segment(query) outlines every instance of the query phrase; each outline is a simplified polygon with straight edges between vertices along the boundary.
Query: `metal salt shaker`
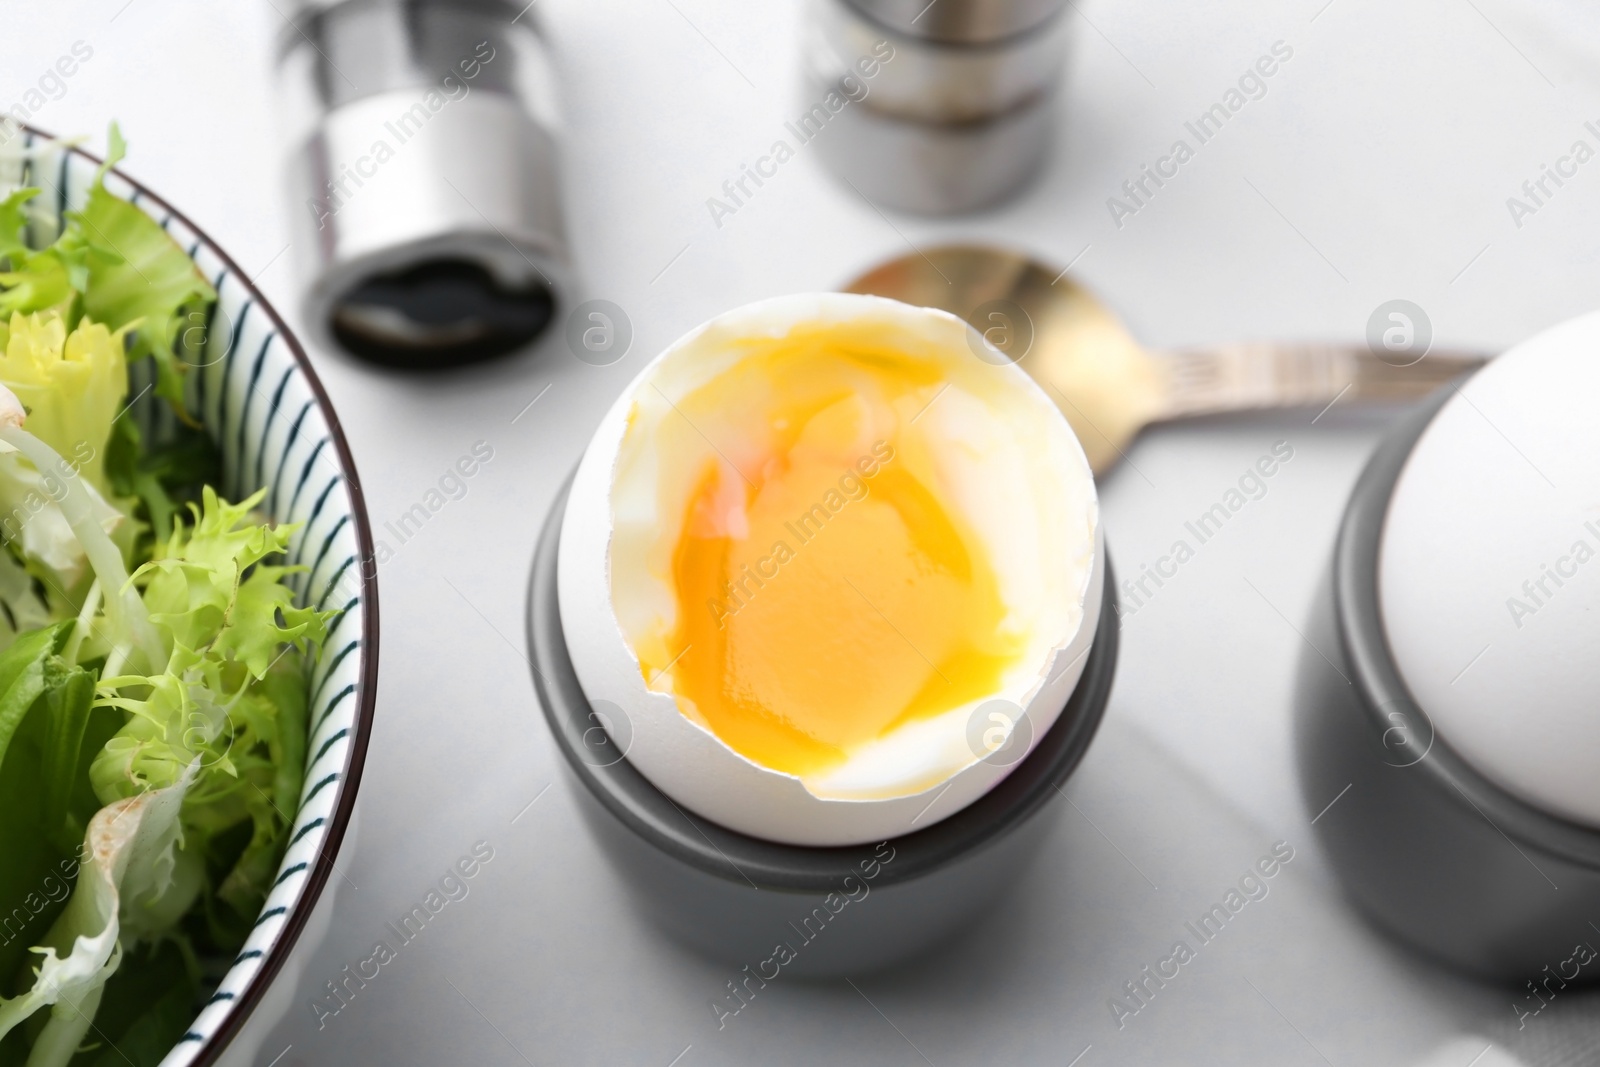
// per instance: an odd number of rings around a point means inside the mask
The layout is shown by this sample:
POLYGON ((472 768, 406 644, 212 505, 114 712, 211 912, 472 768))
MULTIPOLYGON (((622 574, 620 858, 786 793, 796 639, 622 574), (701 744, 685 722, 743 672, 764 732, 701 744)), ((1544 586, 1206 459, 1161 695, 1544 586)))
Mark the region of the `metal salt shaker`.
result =
POLYGON ((989 206, 1018 191, 1039 168, 1053 135, 1056 95, 1068 43, 1066 0, 812 0, 805 60, 806 108, 820 119, 815 103, 829 113, 827 135, 818 137, 818 148, 831 169, 876 205, 929 214, 952 214, 989 206), (831 102, 848 101, 835 111, 826 104, 831 102))
POLYGON ((558 115, 546 47, 531 11, 497 0, 304 0, 282 35, 278 56, 281 88, 287 98, 297 250, 308 268, 305 320, 319 340, 366 359, 402 367, 448 367, 524 348, 548 326, 566 282, 567 258, 557 163, 558 115))

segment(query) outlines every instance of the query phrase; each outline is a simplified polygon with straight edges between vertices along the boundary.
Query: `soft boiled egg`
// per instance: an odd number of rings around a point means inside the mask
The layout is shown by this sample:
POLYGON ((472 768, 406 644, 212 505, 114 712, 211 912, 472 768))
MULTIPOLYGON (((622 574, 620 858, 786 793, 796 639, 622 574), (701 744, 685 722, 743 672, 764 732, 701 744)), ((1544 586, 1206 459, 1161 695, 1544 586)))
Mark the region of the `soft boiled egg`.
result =
POLYGON ((767 299, 720 315, 676 342, 644 369, 605 416, 573 479, 559 540, 558 593, 564 636, 581 686, 632 766, 676 803, 733 830, 788 845, 833 846, 870 842, 925 828, 973 803, 1007 775, 1056 720, 1082 671, 1099 615, 1104 569, 1097 496, 1084 451, 1049 397, 962 321, 946 313, 875 297, 825 293, 767 299))

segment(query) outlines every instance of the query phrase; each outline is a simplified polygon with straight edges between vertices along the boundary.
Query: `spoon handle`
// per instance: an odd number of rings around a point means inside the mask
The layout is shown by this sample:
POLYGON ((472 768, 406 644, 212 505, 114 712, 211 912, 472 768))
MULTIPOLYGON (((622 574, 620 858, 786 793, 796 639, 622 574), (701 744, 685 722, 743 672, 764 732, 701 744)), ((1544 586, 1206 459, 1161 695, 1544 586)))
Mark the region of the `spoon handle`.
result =
POLYGON ((1459 375, 1483 365, 1489 356, 1462 352, 1430 352, 1409 365, 1397 366, 1380 359, 1364 346, 1309 343, 1242 343, 1160 353, 1156 361, 1165 378, 1165 397, 1156 421, 1247 409, 1330 405, 1338 400, 1365 402, 1401 402, 1419 399, 1459 375))

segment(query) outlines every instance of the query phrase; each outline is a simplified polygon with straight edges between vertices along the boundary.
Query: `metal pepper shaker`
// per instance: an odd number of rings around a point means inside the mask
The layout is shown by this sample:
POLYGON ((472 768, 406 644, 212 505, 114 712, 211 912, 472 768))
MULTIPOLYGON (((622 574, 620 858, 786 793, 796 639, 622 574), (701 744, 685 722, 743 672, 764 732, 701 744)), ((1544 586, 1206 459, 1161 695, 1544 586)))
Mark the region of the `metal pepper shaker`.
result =
POLYGON ((1064 0, 812 0, 804 66, 808 115, 819 102, 829 113, 827 134, 816 141, 826 164, 876 205, 929 214, 953 214, 992 205, 1019 190, 1037 170, 1052 139, 1057 91, 1069 37, 1064 0))
POLYGON ((557 161, 559 123, 546 46, 531 10, 499 0, 305 0, 286 26, 278 52, 280 86, 286 98, 296 245, 308 269, 304 317, 318 340, 375 362, 406 367, 448 367, 524 348, 548 326, 565 283, 567 258, 557 161))

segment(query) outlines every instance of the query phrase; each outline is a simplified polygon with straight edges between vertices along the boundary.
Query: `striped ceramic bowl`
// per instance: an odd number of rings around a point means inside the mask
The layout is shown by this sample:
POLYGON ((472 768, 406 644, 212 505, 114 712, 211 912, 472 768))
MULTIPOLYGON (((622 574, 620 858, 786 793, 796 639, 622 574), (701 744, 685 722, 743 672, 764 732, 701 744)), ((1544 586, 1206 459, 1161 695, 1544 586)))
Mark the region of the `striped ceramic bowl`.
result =
MULTIPOLYGON (((338 611, 311 675, 310 729, 304 785, 288 848, 265 906, 249 938, 162 1067, 252 1063, 276 1053, 260 1047, 267 1033, 288 1011, 303 963, 328 929, 336 880, 333 860, 349 836, 354 802, 370 730, 376 689, 378 618, 371 531, 352 458, 329 400, 296 339, 245 274, 206 234, 150 191, 114 171, 105 179, 108 190, 135 203, 171 233, 217 290, 218 300, 204 332, 209 341, 188 378, 191 404, 223 454, 223 495, 236 500, 265 487, 263 507, 275 521, 303 524, 290 545, 290 562, 309 568, 294 578, 298 602, 338 611)), ((53 200, 56 214, 82 206, 100 161, 79 149, 65 149, 46 135, 25 128, 20 135, 27 150, 10 173, 0 172, 0 186, 37 185, 53 200)), ((172 415, 135 374, 133 413, 156 440, 173 428, 172 415)), ((47 242, 53 234, 30 235, 47 242)))

